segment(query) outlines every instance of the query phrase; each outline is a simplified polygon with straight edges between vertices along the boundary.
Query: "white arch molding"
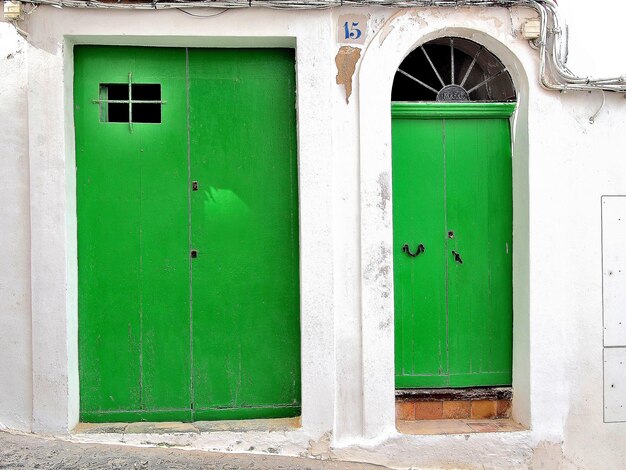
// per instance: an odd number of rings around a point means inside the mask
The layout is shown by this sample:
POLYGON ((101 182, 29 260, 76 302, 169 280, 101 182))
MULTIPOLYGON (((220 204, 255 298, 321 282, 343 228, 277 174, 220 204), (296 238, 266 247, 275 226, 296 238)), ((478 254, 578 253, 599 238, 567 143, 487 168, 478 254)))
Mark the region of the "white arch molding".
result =
POLYGON ((395 434, 394 329, 393 262, 392 248, 393 232, 391 195, 391 121, 390 102, 393 79, 397 69, 406 56, 418 46, 438 37, 451 36, 467 38, 482 45, 499 58, 511 74, 517 92, 518 106, 512 118, 513 192, 513 386, 513 417, 526 426, 531 425, 530 406, 529 237, 528 119, 528 79, 521 62, 505 43, 515 41, 504 27, 494 31, 482 16, 464 12, 452 11, 428 17, 429 24, 421 18, 416 8, 393 15, 371 40, 364 53, 359 72, 360 146, 361 265, 363 365, 363 439, 378 439, 395 434))

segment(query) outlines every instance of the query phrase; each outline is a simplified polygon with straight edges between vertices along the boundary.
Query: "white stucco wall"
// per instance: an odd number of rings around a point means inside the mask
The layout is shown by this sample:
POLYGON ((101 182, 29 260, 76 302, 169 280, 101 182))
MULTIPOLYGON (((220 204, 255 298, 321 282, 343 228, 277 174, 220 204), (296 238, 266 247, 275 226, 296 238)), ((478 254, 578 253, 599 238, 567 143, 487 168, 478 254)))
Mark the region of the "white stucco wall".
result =
MULTIPOLYGON (((72 103, 72 45, 76 43, 217 47, 290 45, 297 50, 301 236, 303 425, 301 430, 285 433, 248 433, 245 440, 276 447, 286 454, 306 451, 307 442, 329 431, 338 456, 404 466, 522 466, 562 460, 584 468, 620 468, 626 461, 626 423, 603 424, 600 195, 625 193, 626 99, 610 94, 594 125, 588 122, 602 101, 600 93, 564 94, 545 91, 538 84, 538 54, 512 32, 532 11, 492 9, 399 10, 378 8, 347 8, 319 11, 239 10, 201 21, 175 11, 141 12, 65 10, 42 7, 19 25, 31 35, 26 43, 7 23, 0 23, 0 122, 6 134, 0 141, 0 222, 0 425, 15 429, 65 433, 78 422, 78 402, 75 216, 72 103), (462 436, 401 436, 395 432, 393 402, 393 275, 389 253, 391 237, 389 92, 394 71, 409 50, 427 39, 446 34, 465 35, 483 43, 503 60, 512 73, 522 101, 514 122, 514 293, 514 416, 530 428, 527 432, 462 436), (346 106, 344 88, 335 84, 336 27, 338 15, 352 12, 370 14, 368 36, 353 81, 353 94, 346 106)), ((592 11, 571 2, 566 5, 572 40, 571 69, 582 75, 626 74, 626 58, 620 56, 619 41, 605 41, 605 33, 616 40, 626 7, 613 0, 597 0, 592 11)), ((227 449, 235 433, 185 438, 198 448, 227 449)), ((144 443, 146 436, 125 437, 128 443, 144 443)))
POLYGON ((585 3, 578 0, 563 0, 558 3, 569 25, 570 44, 568 64, 572 70, 582 75, 605 76, 618 76, 626 74, 623 67, 624 59, 620 57, 617 45, 623 41, 623 31, 620 18, 623 13, 624 6, 622 0, 602 0, 595 2, 592 8, 586 7, 585 3))
POLYGON ((28 87, 26 70, 27 58, 27 45, 8 24, 0 22, 0 69, 2 76, 0 83, 0 126, 2 130, 0 141, 0 240, 0 425, 29 431, 31 424, 32 396, 32 384, 30 270, 29 170, 27 101, 28 87))

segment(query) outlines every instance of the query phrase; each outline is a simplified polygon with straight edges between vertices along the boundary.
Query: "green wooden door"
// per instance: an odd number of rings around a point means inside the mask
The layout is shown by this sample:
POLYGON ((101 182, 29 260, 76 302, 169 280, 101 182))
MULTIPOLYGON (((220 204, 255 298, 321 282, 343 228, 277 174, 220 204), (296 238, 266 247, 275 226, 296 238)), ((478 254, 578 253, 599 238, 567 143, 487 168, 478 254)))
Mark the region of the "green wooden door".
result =
POLYGON ((510 104, 397 104, 392 107, 395 329, 395 355, 396 387, 401 388, 506 385, 511 384, 512 336, 512 200, 511 155, 509 117, 515 107, 510 104))
POLYGON ((74 95, 76 136, 79 302, 79 360, 82 421, 105 421, 231 419, 298 415, 300 409, 298 207, 296 162, 294 57, 292 50, 203 50, 76 46, 74 95))
POLYGON ((193 313, 193 381, 197 419, 241 417, 273 417, 299 414, 300 380, 299 327, 298 216, 295 115, 295 90, 293 50, 247 50, 235 52, 224 50, 189 50, 190 127, 195 130, 190 139, 191 173, 200 186, 191 196, 192 244, 200 250, 192 265, 193 313))

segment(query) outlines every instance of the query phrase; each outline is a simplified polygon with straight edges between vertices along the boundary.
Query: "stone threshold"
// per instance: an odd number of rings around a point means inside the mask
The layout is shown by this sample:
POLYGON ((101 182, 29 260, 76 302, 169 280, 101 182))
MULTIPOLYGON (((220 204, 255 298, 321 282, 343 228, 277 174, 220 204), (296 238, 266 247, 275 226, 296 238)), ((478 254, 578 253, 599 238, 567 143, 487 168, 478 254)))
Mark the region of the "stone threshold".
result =
POLYGON ((247 420, 201 421, 187 423, 181 422, 145 422, 123 423, 80 423, 72 430, 72 434, 175 434, 190 433, 264 431, 270 432, 283 431, 293 431, 301 428, 301 420, 299 416, 295 418, 261 419, 247 420))
POLYGON ((511 419, 490 419, 484 420, 462 419, 417 420, 398 420, 395 425, 399 433, 410 435, 438 435, 461 434, 504 432, 512 432, 527 431, 525 427, 511 419))
POLYGON ((511 387, 470 387, 466 388, 447 388, 425 389, 396 389, 395 394, 396 400, 403 399, 410 399, 414 401, 464 401, 487 400, 511 400, 513 392, 511 387))

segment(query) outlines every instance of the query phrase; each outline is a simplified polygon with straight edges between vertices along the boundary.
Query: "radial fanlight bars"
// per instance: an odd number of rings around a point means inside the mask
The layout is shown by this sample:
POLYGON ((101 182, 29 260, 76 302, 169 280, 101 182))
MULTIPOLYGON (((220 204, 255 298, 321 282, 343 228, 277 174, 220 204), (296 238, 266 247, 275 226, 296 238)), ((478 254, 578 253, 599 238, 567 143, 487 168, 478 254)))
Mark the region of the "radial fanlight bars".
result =
POLYGON ((457 37, 446 37, 433 40, 418 47, 407 56, 399 67, 394 79, 392 94, 392 101, 427 102, 508 102, 517 100, 515 90, 510 74, 500 60, 482 46, 470 40, 457 37))

